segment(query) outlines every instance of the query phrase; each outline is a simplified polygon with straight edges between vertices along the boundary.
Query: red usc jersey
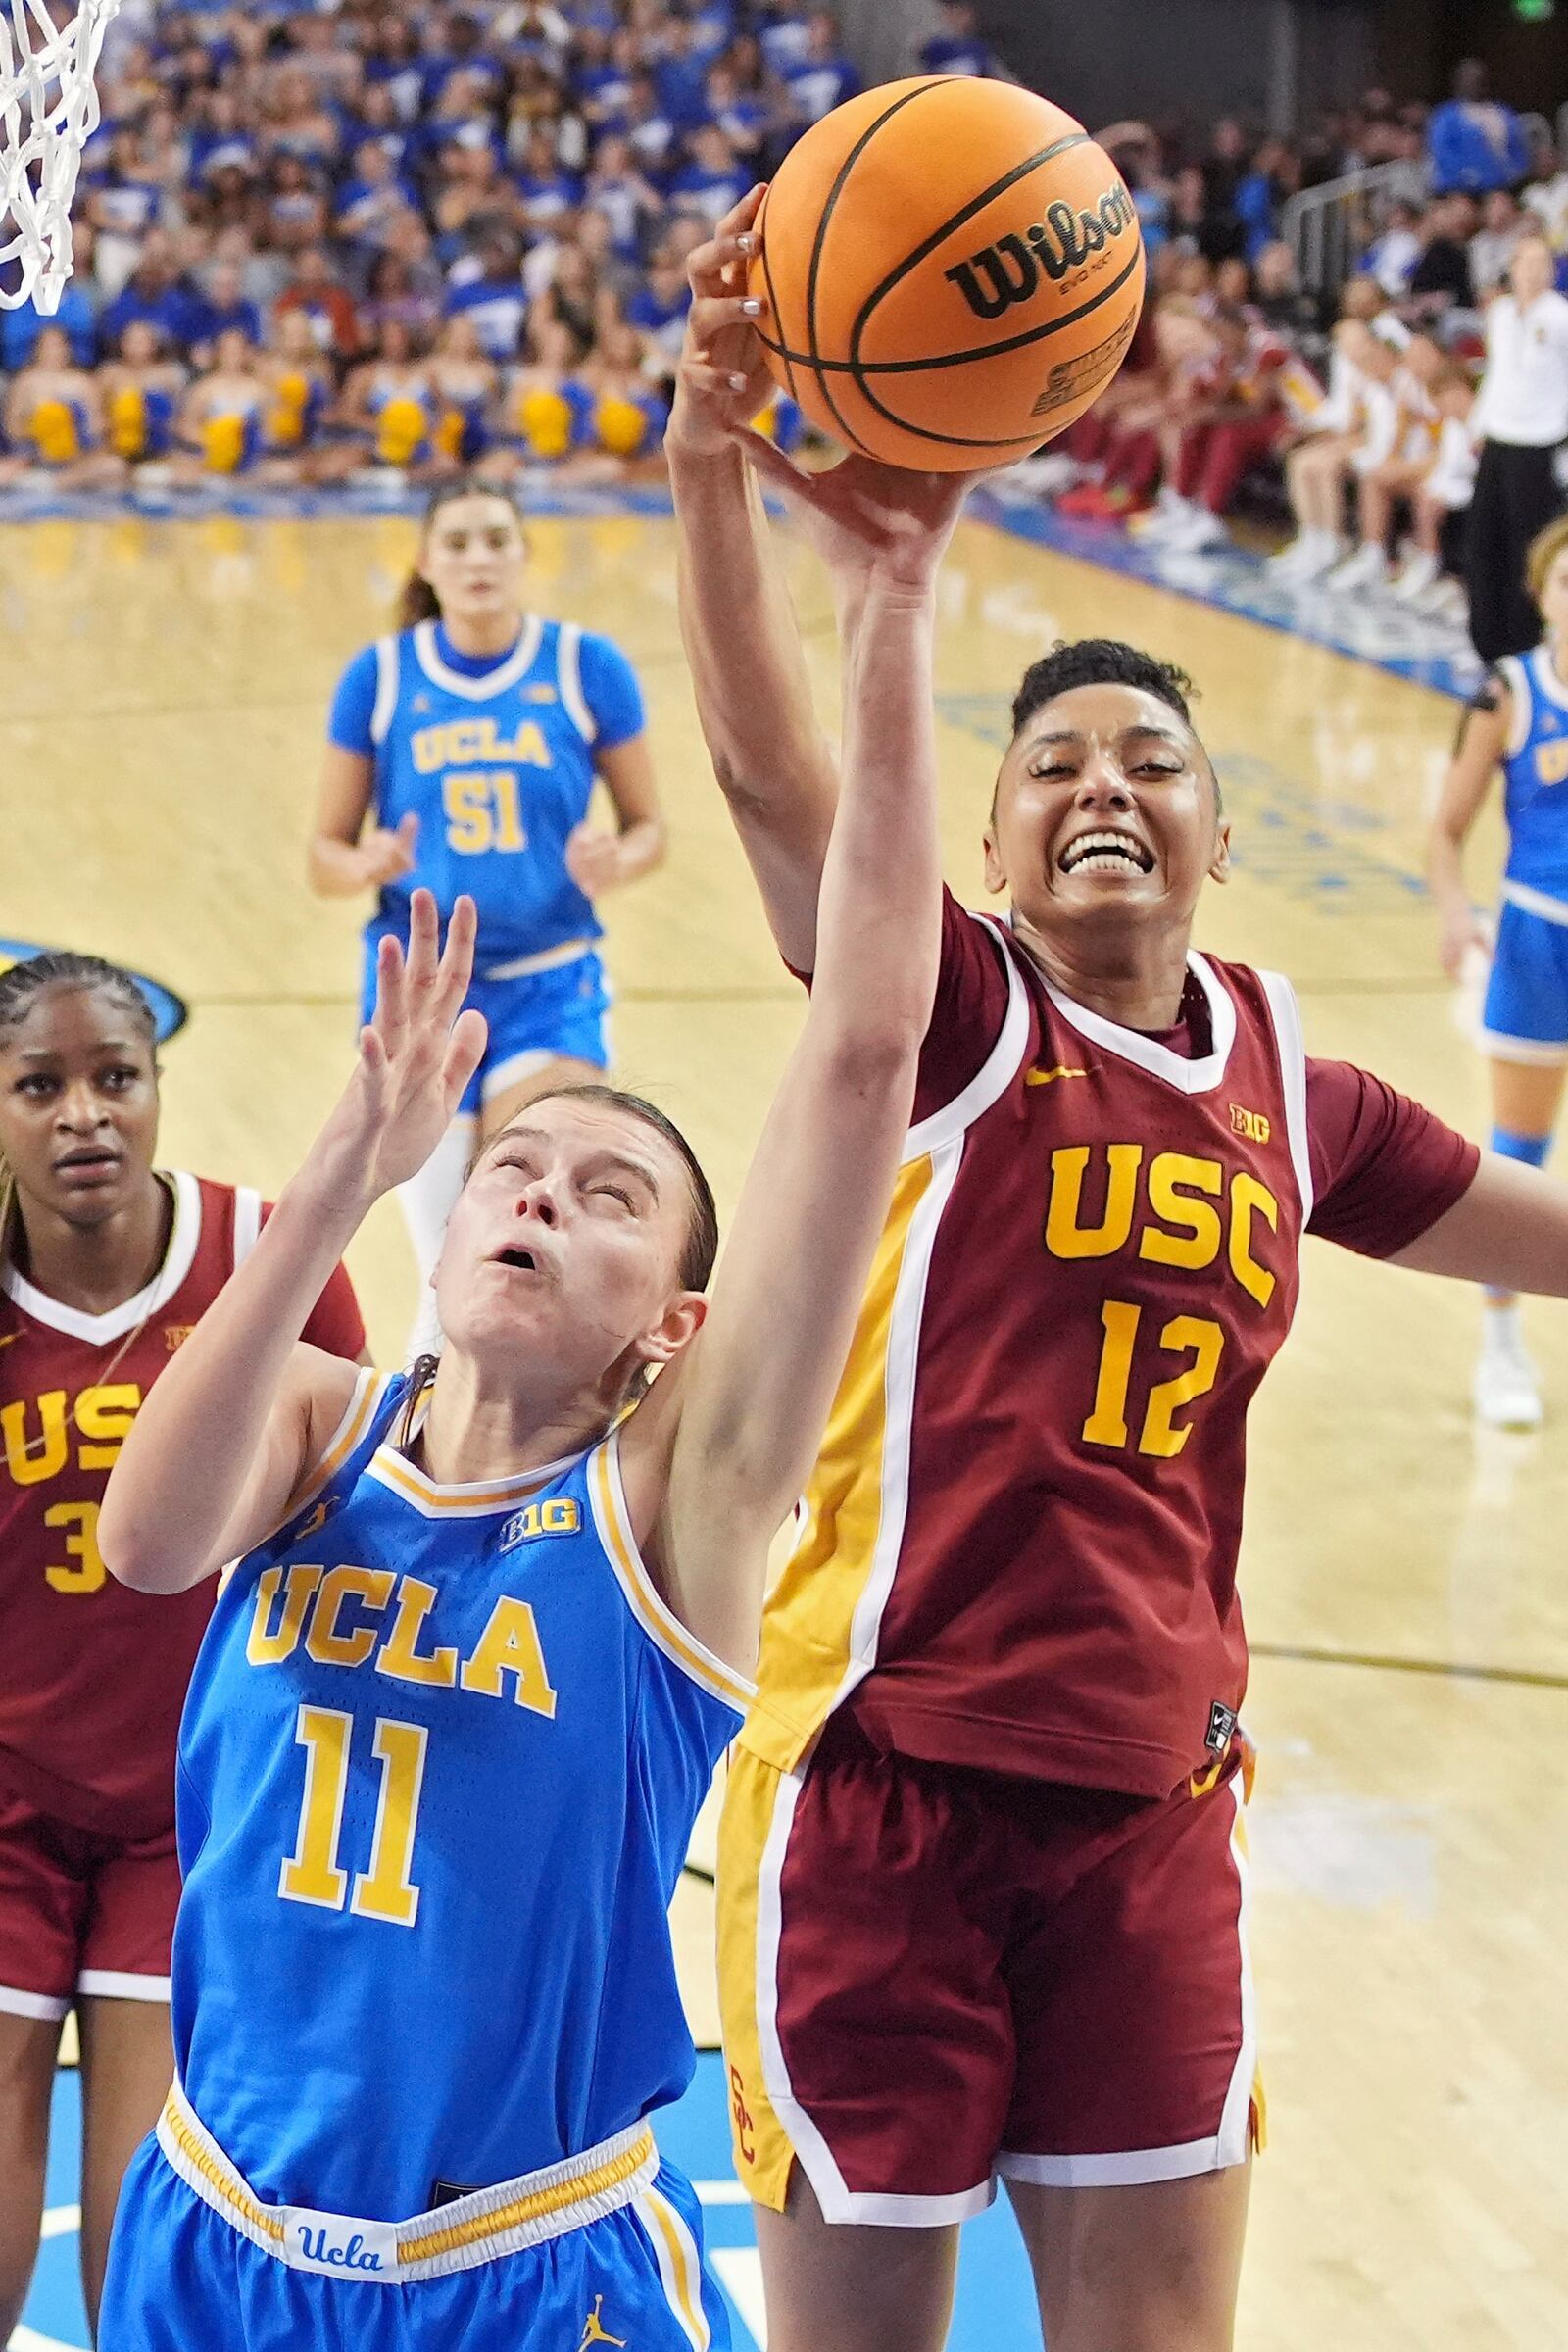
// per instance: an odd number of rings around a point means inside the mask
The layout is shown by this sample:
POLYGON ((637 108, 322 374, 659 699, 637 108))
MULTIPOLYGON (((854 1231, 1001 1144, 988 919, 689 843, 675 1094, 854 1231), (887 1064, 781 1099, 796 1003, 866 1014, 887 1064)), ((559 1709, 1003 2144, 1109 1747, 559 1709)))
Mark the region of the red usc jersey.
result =
POLYGON ((1348 1065, 1305 1061, 1293 992, 1281 978, 1192 956, 1180 1030, 1160 1039, 1116 1027, 1055 994, 1003 927, 948 902, 942 971, 912 1128, 854 1345, 808 1497, 808 1518, 765 1616, 758 1703, 743 1739, 762 1758, 792 1770, 829 1711, 847 1703, 874 1740, 909 1755, 1152 1796, 1165 1793, 1225 1746, 1246 1688, 1247 1654, 1235 1578, 1242 1524, 1247 1410, 1297 1305, 1298 1242, 1308 1228, 1377 1255, 1401 1250, 1462 1194, 1479 1154, 1426 1112, 1348 1065))
MULTIPOLYGON (((173 1173, 170 1178, 177 1205, 161 1272, 135 1298, 99 1317, 56 1303, 8 1266, 0 1276, 0 1786, 77 1829, 131 1838, 151 1837, 172 1821, 175 1737, 190 1672, 215 1597, 216 1579, 174 1596, 137 1594, 109 1579, 96 1544, 97 1520, 108 1474, 146 1392, 254 1242, 266 1211, 258 1194, 173 1173)), ((364 1349, 364 1329, 347 1274, 337 1269, 304 1335, 322 1348, 353 1359, 364 1349)))

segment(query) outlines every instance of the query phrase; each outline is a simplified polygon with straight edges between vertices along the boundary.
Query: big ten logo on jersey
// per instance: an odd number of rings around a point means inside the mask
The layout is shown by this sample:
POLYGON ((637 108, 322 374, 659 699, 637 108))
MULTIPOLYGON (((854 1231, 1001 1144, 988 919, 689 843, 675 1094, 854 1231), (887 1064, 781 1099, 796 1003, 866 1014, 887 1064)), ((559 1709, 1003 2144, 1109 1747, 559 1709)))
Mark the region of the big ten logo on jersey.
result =
POLYGON ((429 1622, 440 1604, 438 1587, 412 1576, 347 1562, 333 1567, 299 1563, 268 1567, 259 1578, 245 1656, 253 1668, 282 1666, 299 1652, 317 1664, 351 1671, 368 1669, 398 1683, 514 1700, 519 1706, 553 1720, 559 1695, 551 1683, 533 1610, 527 1602, 506 1593, 497 1597, 479 1639, 462 1656, 457 1644, 441 1642, 429 1622))
MULTIPOLYGON (((1227 1169, 1215 1158, 1164 1151, 1150 1156, 1142 1144, 1060 1147, 1052 1153, 1044 1240, 1049 1254, 1061 1261, 1123 1258, 1125 1281, 1133 1274, 1126 1261, 1201 1274, 1223 1261, 1219 1298, 1266 1311, 1277 1288, 1277 1275, 1264 1261, 1262 1233, 1278 1234, 1281 1207, 1270 1188, 1247 1166, 1227 1169)), ((1144 1302, 1108 1297, 1101 1303, 1102 1346, 1093 1402, 1079 1433, 1085 1445, 1168 1460, 1184 1450, 1194 1431, 1191 1419, 1177 1417, 1215 1388, 1226 1347, 1226 1331, 1213 1317, 1183 1313, 1147 1319, 1144 1302), (1145 1387, 1141 1411, 1132 1399, 1135 1371, 1145 1387)), ((1243 1114, 1266 1130, 1267 1122, 1254 1113, 1243 1114)))
MULTIPOLYGON (((8 1477, 20 1488, 45 1485, 73 1467, 85 1473, 111 1469, 142 1400, 137 1384, 121 1383, 86 1387, 73 1398, 62 1389, 44 1392, 34 1399, 17 1399, 0 1408, 0 1445, 8 1477)), ((53 1503, 43 1511, 44 1527, 57 1534, 68 1559, 45 1564, 45 1579, 52 1589, 65 1593, 89 1593, 102 1589, 108 1575, 97 1544, 98 1502, 86 1500, 53 1503)))
POLYGON ((1568 774, 1568 737, 1558 737, 1538 743, 1536 751, 1536 767, 1537 781, 1544 786, 1554 786, 1562 782, 1568 774))
POLYGON ((503 1525, 498 1548, 504 1553, 522 1544, 549 1537, 567 1536, 577 1533, 581 1526, 581 1510, 574 1497, 559 1496, 528 1503, 503 1525))

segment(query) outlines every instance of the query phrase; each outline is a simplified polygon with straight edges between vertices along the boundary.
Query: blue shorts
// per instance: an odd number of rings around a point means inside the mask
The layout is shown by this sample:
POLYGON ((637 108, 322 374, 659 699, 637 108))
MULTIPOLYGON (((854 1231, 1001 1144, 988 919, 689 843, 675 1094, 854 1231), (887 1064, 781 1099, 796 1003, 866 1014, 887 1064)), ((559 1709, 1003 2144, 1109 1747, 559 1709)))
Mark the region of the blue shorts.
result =
POLYGON ((1499 910, 1495 946, 1483 1008, 1481 1044, 1500 1058, 1549 1065, 1568 1064, 1568 923, 1551 920, 1504 899, 1499 910))
POLYGON ((688 2180, 665 2165, 634 2202, 543 2241, 436 2278, 402 2283, 297 2269, 252 2242, 173 2171, 155 2134, 141 2145, 125 2174, 116 2217, 98 2335, 107 2352, 188 2352, 207 2344, 230 2352, 321 2352, 351 2345, 356 2352, 585 2352, 596 2343, 637 2352, 730 2352, 730 2332, 722 2296, 703 2264, 700 2210, 688 2180))
MULTIPOLYGON (((459 1114, 477 1117, 484 1102, 556 1058, 574 1059, 604 1070, 610 1061, 607 1019, 611 1000, 608 981, 598 953, 590 949, 557 968, 505 979, 475 975, 466 1003, 484 1014, 489 1032, 483 1062, 463 1096, 459 1114)), ((367 943, 360 1018, 368 1021, 374 1004, 376 934, 367 943)))

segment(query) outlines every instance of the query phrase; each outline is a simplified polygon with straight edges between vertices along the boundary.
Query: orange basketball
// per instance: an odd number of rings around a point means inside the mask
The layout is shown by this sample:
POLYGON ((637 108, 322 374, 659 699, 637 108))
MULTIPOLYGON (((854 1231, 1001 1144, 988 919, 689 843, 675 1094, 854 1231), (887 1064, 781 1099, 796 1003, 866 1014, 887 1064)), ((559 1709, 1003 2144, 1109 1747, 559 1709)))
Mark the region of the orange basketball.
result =
POLYGON ((874 88, 840 107, 809 129, 787 156, 765 197, 750 289, 768 304, 760 325, 774 375, 815 424, 838 441, 893 464, 923 470, 967 470, 1018 460, 1068 426, 1116 373, 1141 309, 1145 265, 1136 208, 1111 161, 1068 114, 1037 95, 1008 83, 956 76, 911 78, 874 88))

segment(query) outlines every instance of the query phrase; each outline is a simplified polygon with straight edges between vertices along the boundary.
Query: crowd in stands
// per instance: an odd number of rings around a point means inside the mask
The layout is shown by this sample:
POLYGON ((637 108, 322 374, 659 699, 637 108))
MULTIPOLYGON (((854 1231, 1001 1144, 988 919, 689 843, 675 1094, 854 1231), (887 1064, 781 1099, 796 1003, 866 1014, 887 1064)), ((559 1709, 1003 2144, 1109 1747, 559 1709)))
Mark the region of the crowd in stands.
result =
MULTIPOLYGON (((801 131, 860 86, 831 12, 792 0, 349 0, 327 9, 286 0, 125 0, 99 74, 103 122, 86 149, 75 209, 75 271, 53 320, 27 305, 0 313, 0 484, 41 473, 64 487, 249 476, 264 483, 331 483, 368 472, 421 483, 461 465, 612 474, 657 461, 689 297, 685 258, 753 182, 770 175, 801 131)), ((1568 174, 1539 122, 1491 103, 1474 63, 1459 69, 1451 101, 1429 111, 1376 91, 1288 142, 1223 120, 1197 141, 1176 126, 1124 122, 1102 130, 1134 195, 1150 259, 1150 296, 1126 368, 1091 414, 1018 478, 1069 514, 1137 531, 1172 553, 1222 550, 1250 520, 1294 526, 1272 571, 1294 590, 1321 583, 1462 617, 1454 552, 1475 470, 1485 316, 1529 249, 1535 273, 1568 272, 1568 174), (1294 194, 1376 167, 1356 215, 1354 272, 1329 304, 1299 285, 1285 211, 1294 194)), ((970 0, 947 0, 919 65, 941 73, 993 71, 970 0)), ((785 440, 802 428, 788 402, 765 420, 785 440)))
POLYGON ((1485 423, 1477 402, 1487 350, 1487 312, 1501 297, 1526 303, 1568 276, 1568 158, 1560 161, 1543 126, 1488 100, 1484 70, 1472 60, 1457 72, 1453 99, 1430 111, 1370 91, 1358 107, 1321 121, 1302 140, 1250 139, 1238 122, 1219 122, 1200 155, 1140 122, 1120 122, 1103 132, 1136 198, 1150 257, 1150 298, 1124 372, 1060 446, 1022 469, 1031 486, 1076 516, 1119 524, 1168 553, 1210 553, 1288 513, 1293 534, 1269 564, 1279 586, 1388 598, 1460 622, 1466 610, 1457 570, 1485 423), (1354 225, 1351 274, 1326 310, 1300 289, 1284 208, 1302 189, 1370 173, 1341 200, 1354 225))
MULTIPOLYGON (((173 484, 245 471, 270 482, 329 482, 368 467, 427 480, 460 464, 619 469, 656 454, 688 302, 685 255, 808 125, 860 86, 831 13, 790 0, 351 0, 327 9, 292 0, 124 0, 98 73, 103 121, 86 147, 74 210, 75 270, 53 321, 28 305, 0 313, 0 368, 5 376, 0 482, 43 470, 62 487, 112 484, 152 468, 173 484)), ((944 72, 983 69, 971 8, 954 0, 931 58, 944 72)), ((772 426, 787 434, 796 422, 778 403, 772 426)))

